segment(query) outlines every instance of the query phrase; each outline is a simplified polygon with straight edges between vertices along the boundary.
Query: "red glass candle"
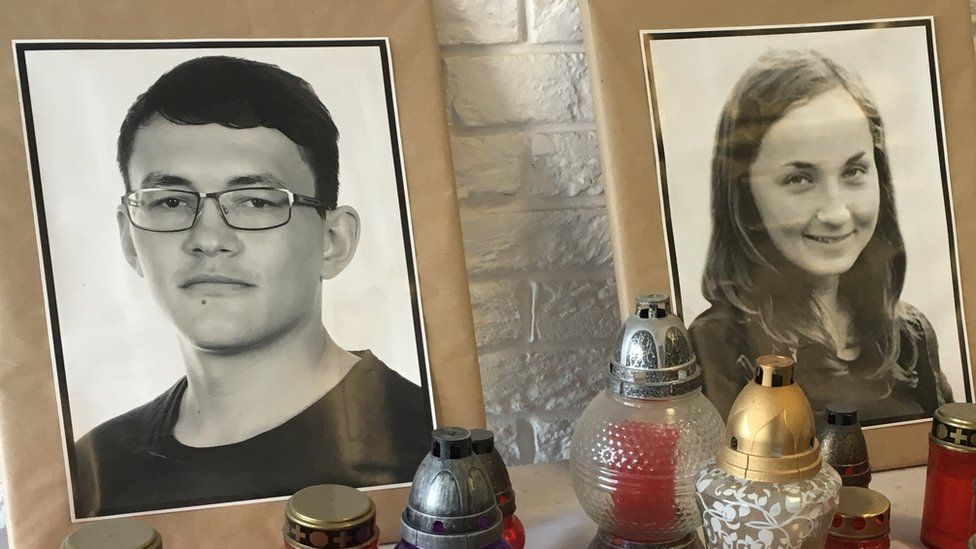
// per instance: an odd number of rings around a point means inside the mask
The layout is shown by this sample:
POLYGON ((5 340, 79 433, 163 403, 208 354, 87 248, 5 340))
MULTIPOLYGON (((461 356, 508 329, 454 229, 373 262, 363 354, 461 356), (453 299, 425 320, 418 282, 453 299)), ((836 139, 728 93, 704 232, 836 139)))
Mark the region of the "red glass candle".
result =
POLYGON ((518 517, 514 515, 510 515, 503 518, 503 539, 514 549, 524 549, 525 541, 525 531, 524 526, 518 517))
POLYGON ((291 497, 286 506, 285 524, 283 530, 283 549, 307 549, 325 547, 332 549, 378 549, 379 531, 375 524, 376 507, 369 497, 354 488, 337 485, 319 485, 302 489, 291 497))
POLYGON ((970 510, 973 504, 973 480, 976 475, 976 404, 966 403, 949 403, 939 408, 933 416, 933 424, 929 439, 929 451, 921 534, 921 540, 927 547, 943 549, 965 549, 970 535, 970 510))
POLYGON ((876 491, 861 487, 845 486, 839 490, 839 504, 832 521, 824 549, 889 549, 890 545, 889 537, 890 503, 886 497, 876 491))
MULTIPOLYGON (((641 524, 648 534, 668 527, 676 513, 675 466, 674 458, 679 435, 679 431, 671 426, 632 421, 626 421, 610 428, 610 440, 616 441, 620 450, 608 466, 618 481, 617 488, 612 497, 616 519, 623 524, 641 524), (655 449, 651 453, 646 449, 655 449)), ((632 541, 651 542, 669 541, 665 539, 642 539, 635 537, 632 541)))

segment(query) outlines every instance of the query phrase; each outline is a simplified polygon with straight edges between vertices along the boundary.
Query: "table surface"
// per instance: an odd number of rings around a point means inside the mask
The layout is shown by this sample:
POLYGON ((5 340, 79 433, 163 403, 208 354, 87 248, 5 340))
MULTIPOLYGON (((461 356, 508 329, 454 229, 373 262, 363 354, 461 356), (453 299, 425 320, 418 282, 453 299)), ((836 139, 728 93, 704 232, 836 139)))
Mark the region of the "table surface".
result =
MULTIPOLYGON (((558 463, 510 467, 510 474, 516 493, 518 508, 517 514, 524 524, 527 532, 526 546, 530 549, 586 549, 596 530, 596 526, 585 514, 577 502, 570 481, 567 462, 558 463)), ((925 466, 874 473, 870 487, 888 497, 892 504, 890 540, 892 548, 922 548, 919 537, 925 478, 925 466)), ((380 546, 384 549, 395 547, 391 544, 380 546)))

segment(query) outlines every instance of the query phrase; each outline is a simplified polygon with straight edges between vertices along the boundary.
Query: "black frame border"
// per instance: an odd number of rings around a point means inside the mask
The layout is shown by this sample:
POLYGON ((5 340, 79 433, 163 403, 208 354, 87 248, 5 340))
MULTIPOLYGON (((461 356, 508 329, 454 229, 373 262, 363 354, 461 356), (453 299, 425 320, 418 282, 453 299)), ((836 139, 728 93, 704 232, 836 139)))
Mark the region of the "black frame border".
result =
MULTIPOLYGON (((270 40, 266 39, 153 41, 13 41, 29 157, 31 183, 42 262, 50 331, 49 338, 53 354, 62 421, 63 443, 68 462, 69 486, 72 502, 74 497, 73 485, 78 475, 63 353, 51 254, 40 172, 40 164, 29 83, 27 53, 32 51, 98 50, 278 48, 329 47, 374 47, 378 49, 384 85, 384 92, 405 257, 421 385, 425 398, 424 405, 432 425, 437 425, 432 403, 426 336, 423 323, 411 220, 409 214, 398 118, 395 102, 390 45, 384 38, 348 39, 270 40)), ((290 494, 270 494, 257 497, 247 496, 231 500, 216 498, 212 500, 185 502, 179 506, 162 508, 143 506, 100 516, 94 518, 106 518, 119 514, 171 512, 218 504, 256 502, 290 494)), ((72 521, 79 520, 72 505, 72 521)))

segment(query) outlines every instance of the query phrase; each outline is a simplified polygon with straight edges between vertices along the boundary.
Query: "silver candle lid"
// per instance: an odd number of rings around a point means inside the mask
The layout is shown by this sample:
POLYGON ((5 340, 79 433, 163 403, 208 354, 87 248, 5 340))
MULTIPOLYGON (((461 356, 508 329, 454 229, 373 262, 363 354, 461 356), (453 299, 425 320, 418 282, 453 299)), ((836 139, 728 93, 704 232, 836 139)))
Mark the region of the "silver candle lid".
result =
POLYGON ((504 516, 511 516, 516 510, 515 495, 508 471, 501 456, 494 445, 494 435, 491 431, 484 429, 471 429, 471 433, 473 452, 481 461, 481 465, 487 473, 496 497, 496 502, 504 516))
POLYGON ((608 387, 611 392, 628 398, 651 399, 668 398, 688 393, 701 387, 701 371, 691 345, 688 333, 681 319, 670 311, 670 298, 664 294, 648 294, 637 297, 635 311, 623 324, 618 333, 615 350, 610 362, 608 387))
POLYGON ((414 477, 408 504, 401 517, 401 536, 404 541, 425 549, 479 549, 502 538, 502 514, 496 503, 492 485, 479 457, 473 454, 471 436, 468 430, 457 427, 446 427, 433 431, 432 451, 423 460, 414 477))

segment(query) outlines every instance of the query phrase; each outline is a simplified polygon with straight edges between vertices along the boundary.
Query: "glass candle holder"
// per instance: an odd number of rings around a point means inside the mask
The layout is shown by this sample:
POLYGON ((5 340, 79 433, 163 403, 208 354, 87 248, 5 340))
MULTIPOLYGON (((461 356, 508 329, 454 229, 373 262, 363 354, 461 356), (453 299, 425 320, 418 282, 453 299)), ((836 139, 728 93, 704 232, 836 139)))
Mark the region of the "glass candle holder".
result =
POLYGON ((503 538, 515 549, 523 549, 525 545, 525 530, 522 523, 515 514, 516 508, 516 498, 507 469, 501 456, 495 447, 493 433, 485 429, 471 429, 472 451, 480 460, 482 466, 488 474, 495 496, 497 504, 503 515, 503 538))
POLYGON ((802 390, 793 381, 793 361, 787 357, 767 356, 758 359, 755 379, 742 390, 731 407, 723 441, 717 457, 702 470, 696 485, 708 548, 749 547, 755 549, 822 548, 838 497, 842 479, 832 467, 822 465, 819 443, 816 437, 812 410, 802 390))
POLYGON ((976 476, 976 403, 950 403, 942 406, 935 412, 929 439, 929 449, 924 502, 921 527, 921 540, 926 546, 936 548, 963 548, 972 533, 969 527, 969 515, 973 500, 973 480, 976 476))
POLYGON ((702 549, 702 545, 699 539, 697 531, 690 533, 682 538, 660 543, 654 543, 632 542, 609 534, 601 529, 591 543, 588 549, 702 549))
POLYGON ((114 519, 88 524, 76 530, 63 540, 60 549, 163 549, 162 538, 156 530, 141 522, 129 519, 114 519))
POLYGON ((683 539, 701 525, 701 519, 695 503, 694 483, 698 471, 715 452, 724 426, 717 410, 701 392, 701 373, 686 330, 680 318, 670 312, 668 297, 660 293, 638 297, 635 314, 625 321, 618 335, 616 348, 610 362, 607 388, 594 398, 581 416, 571 441, 570 464, 574 490, 584 510, 600 527, 594 543, 602 547, 620 547, 605 540, 618 540, 622 543, 667 545, 683 539))
POLYGON ((471 434, 468 430, 457 427, 447 427, 434 430, 432 449, 424 459, 415 474, 407 506, 401 517, 401 540, 396 549, 512 549, 502 536, 503 526, 502 514, 496 503, 494 490, 480 458, 473 454, 471 434))
POLYGON ((293 495, 286 504, 285 519, 283 530, 284 549, 304 549, 322 547, 333 549, 378 549, 379 530, 375 523, 376 508, 372 501, 365 493, 350 487, 339 485, 317 485, 302 489, 293 495))
POLYGON ((835 468, 840 475, 844 486, 853 486, 868 487, 871 479, 871 471, 865 438, 857 417, 857 408, 849 404, 834 403, 827 405, 825 419, 816 432, 821 445, 821 454, 824 461, 835 468))
POLYGON ((840 502, 831 523, 824 549, 889 549, 890 513, 890 503, 884 495, 864 487, 843 486, 839 491, 840 502))

